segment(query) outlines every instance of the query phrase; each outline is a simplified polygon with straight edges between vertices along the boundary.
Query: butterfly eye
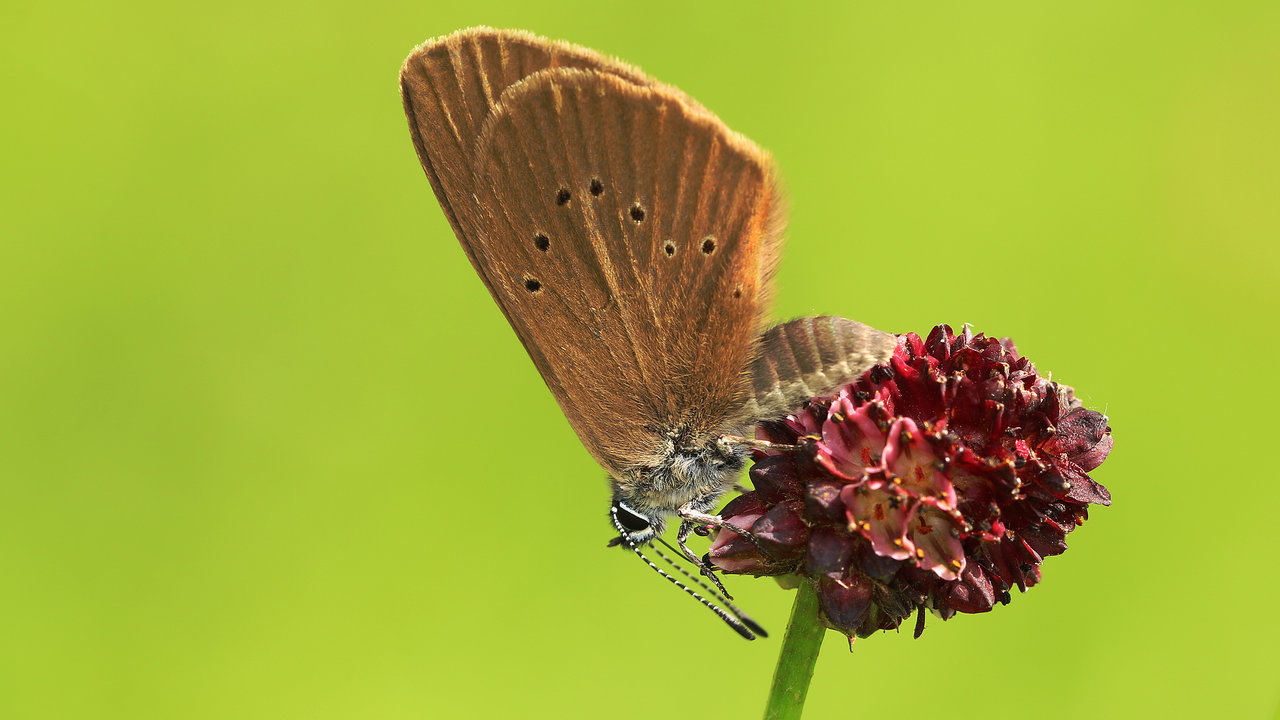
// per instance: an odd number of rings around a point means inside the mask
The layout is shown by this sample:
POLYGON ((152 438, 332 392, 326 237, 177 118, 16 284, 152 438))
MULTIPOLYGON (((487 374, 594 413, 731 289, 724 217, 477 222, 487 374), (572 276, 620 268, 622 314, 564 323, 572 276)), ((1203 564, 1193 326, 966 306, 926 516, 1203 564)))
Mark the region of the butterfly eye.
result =
POLYGON ((645 517, 633 511, 624 504, 618 501, 612 509, 614 517, 619 525, 626 530, 632 532, 638 532, 646 530, 651 527, 650 521, 645 517))

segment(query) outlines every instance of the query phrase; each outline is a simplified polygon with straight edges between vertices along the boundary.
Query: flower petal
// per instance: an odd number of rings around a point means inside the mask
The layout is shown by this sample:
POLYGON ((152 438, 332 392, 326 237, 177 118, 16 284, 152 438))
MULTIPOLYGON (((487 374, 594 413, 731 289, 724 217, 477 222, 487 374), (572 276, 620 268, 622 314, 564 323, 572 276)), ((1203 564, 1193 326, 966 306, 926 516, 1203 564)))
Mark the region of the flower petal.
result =
POLYGON ((934 454, 923 430, 910 418, 899 418, 892 424, 885 447, 883 465, 895 484, 900 485, 902 489, 914 498, 932 497, 939 507, 950 510, 956 506, 955 489, 945 473, 939 468, 940 458, 934 454))
POLYGON ((850 529, 856 530, 870 541, 877 555, 902 560, 912 557, 915 549, 907 535, 907 524, 910 508, 908 499, 898 494, 893 488, 873 489, 849 485, 845 487, 840 496, 847 509, 847 517, 850 529))
POLYGON ((848 394, 843 392, 838 398, 822 427, 822 439, 817 448, 817 460, 835 476, 849 480, 860 481, 867 470, 879 466, 885 443, 885 437, 865 409, 855 408, 848 394))
POLYGON ((773 507, 751 525, 751 533, 770 551, 782 556, 803 552, 810 530, 791 503, 783 503, 773 507))
POLYGON ((956 580, 965 567, 966 561, 961 541, 959 537, 961 525, 951 514, 931 505, 927 500, 920 503, 909 525, 909 531, 918 566, 931 571, 944 580, 956 580))
POLYGON ((817 591, 820 608, 824 617, 832 627, 850 635, 855 633, 871 606, 873 594, 873 582, 859 573, 855 572, 838 580, 827 577, 819 578, 817 591))

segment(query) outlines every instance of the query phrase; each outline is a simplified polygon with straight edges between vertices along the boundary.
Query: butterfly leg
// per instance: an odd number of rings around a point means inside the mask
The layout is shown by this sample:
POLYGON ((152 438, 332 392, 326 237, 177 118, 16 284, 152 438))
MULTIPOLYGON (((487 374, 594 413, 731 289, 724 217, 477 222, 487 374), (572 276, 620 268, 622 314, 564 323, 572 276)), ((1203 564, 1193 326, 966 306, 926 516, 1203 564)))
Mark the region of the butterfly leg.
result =
POLYGON ((687 559, 700 569, 701 574, 709 579, 724 596, 729 600, 733 599, 712 569, 703 559, 698 557, 686 544, 689 537, 699 524, 687 519, 682 521, 677 536, 677 542, 678 546, 687 559))
POLYGON ((756 449, 788 452, 800 449, 801 445, 775 443, 765 440, 740 436, 728 435, 724 435, 719 438, 720 443, 744 446, 756 449))
MULTIPOLYGON (((730 531, 742 536, 751 542, 761 554, 768 557, 769 553, 762 545, 757 537, 749 531, 726 521, 720 516, 697 511, 686 505, 678 510, 678 515, 682 518, 681 533, 685 533, 688 525, 690 533, 693 527, 700 525, 706 525, 730 531)), ((682 540, 680 544, 683 549, 684 545, 682 540)), ((683 536, 687 539, 687 533, 683 536)))

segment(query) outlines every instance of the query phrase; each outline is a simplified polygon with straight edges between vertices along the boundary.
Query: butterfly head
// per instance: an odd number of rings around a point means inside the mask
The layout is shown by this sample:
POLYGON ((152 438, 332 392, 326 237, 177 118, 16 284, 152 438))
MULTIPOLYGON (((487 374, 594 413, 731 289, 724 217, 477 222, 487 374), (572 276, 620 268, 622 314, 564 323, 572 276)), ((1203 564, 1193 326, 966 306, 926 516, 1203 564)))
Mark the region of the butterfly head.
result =
POLYGON ((620 535, 620 541, 636 547, 645 545, 663 533, 669 518, 687 511, 705 512, 714 506, 733 476, 744 466, 747 450, 740 444, 725 442, 718 433, 691 433, 681 426, 664 433, 662 449, 655 456, 651 463, 614 475, 610 518, 620 535))
POLYGON ((610 506, 610 519, 626 544, 636 547, 649 543, 665 529, 665 517, 638 509, 616 492, 610 506))

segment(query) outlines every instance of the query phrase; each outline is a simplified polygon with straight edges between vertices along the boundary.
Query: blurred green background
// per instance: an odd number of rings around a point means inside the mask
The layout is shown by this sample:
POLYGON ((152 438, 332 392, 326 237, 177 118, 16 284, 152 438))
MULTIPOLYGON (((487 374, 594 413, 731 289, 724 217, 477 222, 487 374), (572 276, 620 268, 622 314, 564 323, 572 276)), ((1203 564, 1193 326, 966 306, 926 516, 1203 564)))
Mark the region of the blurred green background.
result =
POLYGON ((812 689, 808 718, 1014 711, 1037 717, 1270 717, 1280 700, 1275 542, 1280 485, 1265 468, 1276 447, 1275 319, 1280 265, 1280 7, 1274 2, 1133 2, 909 4, 644 2, 232 2, 16 3, 0 11, 4 112, 0 114, 0 716, 7 718, 307 718, 759 716, 791 599, 769 580, 731 579, 731 590, 776 637, 749 645, 633 560, 607 548, 606 486, 460 250, 415 159, 398 98, 396 71, 415 43, 472 24, 519 27, 604 50, 686 91, 777 156, 794 205, 776 316, 837 312, 898 332, 949 322, 1016 339, 1021 350, 1112 418, 1117 450, 1096 475, 1115 495, 1045 568, 1044 584, 994 612, 857 642, 830 635, 812 689))

